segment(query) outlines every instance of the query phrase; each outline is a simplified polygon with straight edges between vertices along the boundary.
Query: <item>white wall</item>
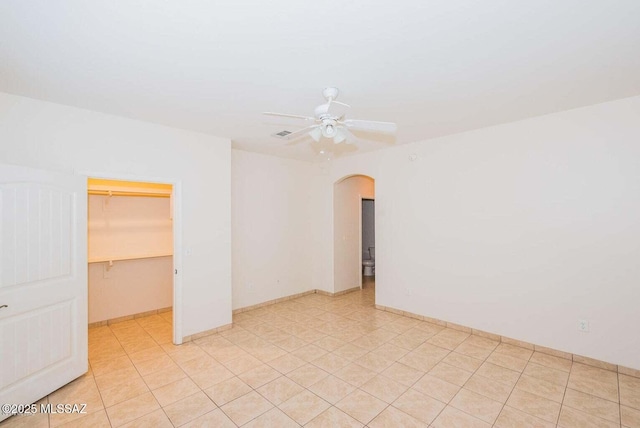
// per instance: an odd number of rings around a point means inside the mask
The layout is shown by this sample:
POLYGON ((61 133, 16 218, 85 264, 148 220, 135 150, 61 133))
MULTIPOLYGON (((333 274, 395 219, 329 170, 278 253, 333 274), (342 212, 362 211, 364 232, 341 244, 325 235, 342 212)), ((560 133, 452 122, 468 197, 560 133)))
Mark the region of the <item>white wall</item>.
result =
POLYGON ((109 262, 89 263, 88 270, 88 322, 92 323, 165 308, 172 306, 173 298, 173 258, 169 256, 120 261, 113 262, 113 267, 107 268, 109 262))
POLYGON ((314 244, 310 236, 314 225, 312 207, 312 201, 315 196, 313 189, 313 173, 310 163, 291 160, 237 150, 232 150, 232 246, 233 309, 240 308, 306 291, 312 289, 311 278, 311 259, 314 244))
POLYGON ((231 323, 230 196, 230 141, 222 138, 103 114, 31 99, 0 93, 0 162, 79 173, 98 177, 109 176, 140 181, 180 182, 182 195, 179 207, 182 213, 182 249, 190 251, 190 255, 176 255, 182 281, 183 295, 181 310, 183 317, 183 335, 189 335, 231 323))
POLYGON ((171 218, 170 198, 130 196, 110 196, 88 195, 88 237, 89 279, 88 283, 89 323, 97 322, 173 306, 173 248, 173 224, 171 218), (116 261, 109 268, 107 260, 116 260, 134 256, 137 259, 116 261), (170 255, 163 257, 150 257, 158 255, 170 255), (98 260, 103 262, 91 263, 98 260))
MULTIPOLYGON (((332 182, 348 174, 366 174, 376 179, 376 303, 633 368, 640 369, 640 335, 634 330, 640 323, 640 220, 640 96, 612 102, 337 160, 333 163, 321 193, 325 199, 333 190, 332 182), (577 330, 577 319, 588 319, 591 331, 583 334, 577 330), (418 160, 410 161, 409 154, 417 154, 418 160)), ((316 271, 331 266, 333 255, 318 253, 316 271)), ((323 211, 322 234, 330 236, 332 217, 323 211)))
POLYGON ((114 196, 88 195, 88 261, 121 259, 135 257, 142 257, 173 254, 173 225, 170 198, 132 196, 114 196))
POLYGON ((370 177, 360 176, 353 176, 340 181, 334 185, 334 200, 333 205, 334 209, 333 224, 334 248, 334 287, 333 292, 338 292, 360 286, 362 269, 360 224, 361 220, 361 201, 363 197, 368 198, 374 198, 374 181, 370 177))

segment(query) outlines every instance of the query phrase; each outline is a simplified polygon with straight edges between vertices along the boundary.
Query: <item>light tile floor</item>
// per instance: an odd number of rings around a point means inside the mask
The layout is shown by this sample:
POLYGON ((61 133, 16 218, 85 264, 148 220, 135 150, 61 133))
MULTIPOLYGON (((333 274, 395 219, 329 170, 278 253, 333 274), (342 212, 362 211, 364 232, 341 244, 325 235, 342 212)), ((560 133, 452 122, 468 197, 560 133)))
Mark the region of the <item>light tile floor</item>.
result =
POLYGON ((314 294, 236 315, 232 329, 178 347, 171 344, 171 312, 89 330, 90 372, 43 399, 43 403, 86 403, 88 413, 13 417, 1 424, 3 428, 19 426, 38 427, 165 427, 177 426, 200 427, 375 427, 640 427, 640 378, 611 372, 382 311, 374 309, 374 285, 368 284, 363 291, 335 297, 314 294))

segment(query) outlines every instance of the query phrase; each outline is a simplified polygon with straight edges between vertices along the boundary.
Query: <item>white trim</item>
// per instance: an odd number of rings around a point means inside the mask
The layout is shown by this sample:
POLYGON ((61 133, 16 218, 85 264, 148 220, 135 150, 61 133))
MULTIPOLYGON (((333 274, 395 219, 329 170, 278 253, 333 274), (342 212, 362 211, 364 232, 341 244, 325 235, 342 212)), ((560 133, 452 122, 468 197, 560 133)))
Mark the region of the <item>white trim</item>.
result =
POLYGON ((171 183, 173 184, 172 204, 173 212, 173 235, 174 255, 173 259, 174 265, 174 272, 178 271, 174 276, 173 327, 173 344, 180 345, 183 341, 183 323, 182 310, 183 306, 182 291, 182 197, 182 186, 181 181, 176 181, 171 183))
POLYGON ((182 198, 182 188, 181 181, 174 178, 142 176, 132 174, 118 173, 109 173, 78 171, 74 171, 78 175, 95 178, 132 181, 171 184, 173 187, 172 199, 173 211, 173 268, 179 273, 173 275, 173 343, 177 345, 182 344, 183 340, 182 293, 182 198))
POLYGON ((358 231, 359 243, 358 248, 360 264, 359 287, 362 290, 363 284, 362 278, 363 274, 363 265, 362 244, 363 226, 362 217, 363 213, 362 206, 365 199, 360 193, 359 196, 360 201, 358 211, 358 231))

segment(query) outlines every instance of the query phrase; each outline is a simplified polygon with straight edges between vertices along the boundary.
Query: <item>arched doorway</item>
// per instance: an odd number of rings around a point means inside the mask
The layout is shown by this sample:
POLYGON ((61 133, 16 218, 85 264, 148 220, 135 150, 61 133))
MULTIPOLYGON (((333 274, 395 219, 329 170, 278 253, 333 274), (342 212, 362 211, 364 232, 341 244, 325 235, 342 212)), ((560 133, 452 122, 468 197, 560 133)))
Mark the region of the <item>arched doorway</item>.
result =
POLYGON ((344 177, 334 183, 333 204, 334 208, 333 212, 334 238, 334 292, 337 293, 362 287, 363 273, 363 259, 369 259, 370 254, 376 254, 374 246, 367 242, 366 236, 363 243, 363 200, 375 201, 375 180, 369 176, 357 174, 344 177))

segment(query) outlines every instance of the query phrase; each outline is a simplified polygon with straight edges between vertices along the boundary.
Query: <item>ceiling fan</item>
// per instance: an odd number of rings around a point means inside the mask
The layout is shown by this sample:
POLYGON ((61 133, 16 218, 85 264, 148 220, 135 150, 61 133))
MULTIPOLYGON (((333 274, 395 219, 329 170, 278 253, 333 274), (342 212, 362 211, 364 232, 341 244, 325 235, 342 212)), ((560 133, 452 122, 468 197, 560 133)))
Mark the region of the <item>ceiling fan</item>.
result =
POLYGON ((314 117, 270 112, 264 112, 262 115, 292 119, 296 124, 305 128, 287 134, 279 133, 278 135, 285 139, 292 140, 307 134, 317 142, 323 137, 332 139, 336 145, 343 142, 350 144, 359 141, 351 131, 365 131, 377 133, 394 134, 397 129, 396 123, 350 119, 345 119, 345 115, 350 108, 349 105, 335 100, 340 92, 336 87, 327 87, 322 92, 327 102, 316 107, 314 111, 314 117))

